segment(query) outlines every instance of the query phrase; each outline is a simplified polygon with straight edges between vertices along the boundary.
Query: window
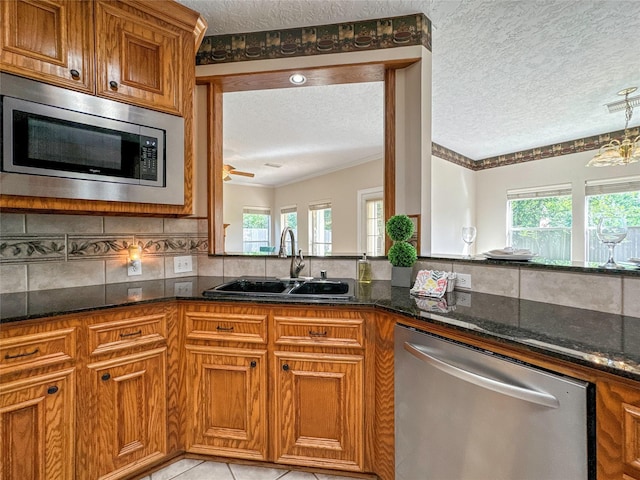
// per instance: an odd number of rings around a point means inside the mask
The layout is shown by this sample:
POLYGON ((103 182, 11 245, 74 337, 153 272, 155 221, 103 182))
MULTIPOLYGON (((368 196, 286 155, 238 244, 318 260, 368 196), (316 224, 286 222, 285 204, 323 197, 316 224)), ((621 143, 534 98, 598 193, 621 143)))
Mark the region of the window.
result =
MULTIPOLYGON (((286 227, 289 227, 293 230, 295 238, 298 239, 297 228, 297 209, 294 205, 293 207, 285 207, 281 209, 280 214, 280 222, 282 230, 283 232, 286 227)), ((291 239, 288 234, 285 238, 285 244, 286 252, 291 252, 291 239)))
POLYGON ((269 209, 261 208, 245 208, 243 210, 243 253, 260 253, 262 247, 268 248, 270 241, 271 215, 269 209))
POLYGON ((385 247, 384 240, 385 231, 384 225, 383 191, 382 187, 376 187, 357 191, 358 213, 358 225, 357 236, 358 254, 363 252, 370 256, 383 256, 385 247))
POLYGON ((585 186, 587 226, 586 239, 586 262, 597 262, 601 264, 608 260, 608 249, 597 239, 596 228, 599 219, 603 216, 616 215, 625 217, 628 229, 627 236, 615 249, 614 253, 616 262, 623 262, 631 258, 640 257, 640 178, 632 177, 632 178, 603 181, 588 181, 585 186))
POLYGON ((384 220, 383 199, 375 199, 365 201, 366 221, 366 254, 372 256, 383 256, 385 247, 384 242, 384 235, 385 231, 384 226, 384 220))
POLYGON ((508 244, 514 248, 528 249, 542 257, 549 260, 571 260, 572 197, 570 185, 561 185, 535 189, 517 190, 507 191, 508 207, 508 244))
POLYGON ((331 203, 309 205, 309 251, 311 255, 323 256, 331 253, 332 247, 332 228, 331 203))

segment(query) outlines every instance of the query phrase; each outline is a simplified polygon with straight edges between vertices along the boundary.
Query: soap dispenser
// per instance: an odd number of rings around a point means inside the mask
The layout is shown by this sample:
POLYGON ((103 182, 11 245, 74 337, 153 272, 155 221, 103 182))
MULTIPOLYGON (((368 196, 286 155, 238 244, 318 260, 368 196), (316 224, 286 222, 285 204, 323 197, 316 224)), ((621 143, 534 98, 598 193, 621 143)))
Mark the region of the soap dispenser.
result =
POLYGON ((363 258, 358 261, 358 282, 363 283, 370 283, 372 279, 371 263, 367 258, 365 253, 363 253, 363 258))

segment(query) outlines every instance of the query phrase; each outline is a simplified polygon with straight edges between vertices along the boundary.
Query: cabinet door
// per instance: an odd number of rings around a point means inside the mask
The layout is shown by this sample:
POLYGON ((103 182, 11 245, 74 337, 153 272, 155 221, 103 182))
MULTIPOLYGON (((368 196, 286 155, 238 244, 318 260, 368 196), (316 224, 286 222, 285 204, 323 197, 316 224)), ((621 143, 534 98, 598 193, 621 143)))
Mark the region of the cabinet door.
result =
POLYGON ((607 381, 597 383, 596 394, 597 429, 596 433, 597 443, 597 478, 605 480, 627 480, 640 479, 640 390, 618 382, 607 381))
POLYGON ((166 370, 166 347, 108 360, 88 365, 89 373, 92 377, 92 410, 90 418, 93 433, 88 450, 89 478, 120 478, 130 470, 161 459, 166 455, 167 393, 166 370))
POLYGON ((94 93, 94 79, 93 6, 92 2, 71 0, 13 0, 0 2, 2 33, 0 37, 0 64, 3 70, 36 79, 74 89, 94 93))
POLYGON ((73 447, 75 439, 74 390, 74 369, 67 370, 0 385, 0 479, 5 480, 48 480, 53 479, 70 480, 74 478, 74 454, 73 447))
POLYGON ((188 345, 188 384, 188 411, 190 416, 188 432, 187 449, 191 452, 261 460, 266 460, 267 444, 267 416, 266 351, 229 348, 215 348, 188 345))
POLYGON ((110 2, 98 1, 95 8, 96 24, 96 38, 100 39, 96 44, 97 70, 96 90, 98 95, 143 106, 175 113, 181 113, 180 102, 182 87, 183 58, 181 54, 183 38, 182 33, 162 26, 162 22, 152 17, 146 20, 123 5, 110 2))
POLYGON ((275 352, 274 393, 275 410, 274 441, 274 457, 277 462, 317 467, 334 468, 357 471, 362 470, 364 437, 363 424, 363 357, 358 355, 346 355, 311 353, 275 352))

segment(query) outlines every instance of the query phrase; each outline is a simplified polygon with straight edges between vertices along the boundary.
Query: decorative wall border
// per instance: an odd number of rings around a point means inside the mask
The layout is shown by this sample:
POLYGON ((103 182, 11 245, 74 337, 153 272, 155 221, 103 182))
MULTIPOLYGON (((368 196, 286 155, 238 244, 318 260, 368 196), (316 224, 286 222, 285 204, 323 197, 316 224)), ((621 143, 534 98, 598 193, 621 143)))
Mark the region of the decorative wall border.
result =
POLYGON ((410 45, 422 45, 430 51, 432 50, 432 29, 431 22, 423 13, 411 15, 344 23, 287 29, 205 37, 196 55, 196 65, 201 65, 306 56, 392 48, 410 45))
POLYGON ((442 159, 458 165, 469 169, 474 170, 476 161, 473 160, 465 156, 447 148, 435 143, 432 143, 432 155, 442 159))
MULTIPOLYGON (((624 136, 624 130, 615 131, 544 146, 478 160, 474 160, 438 144, 432 142, 432 154, 442 159, 475 171, 522 163, 587 151, 597 150, 614 139, 621 141, 624 136)), ((640 127, 629 128, 629 133, 632 138, 640 135, 640 127)))

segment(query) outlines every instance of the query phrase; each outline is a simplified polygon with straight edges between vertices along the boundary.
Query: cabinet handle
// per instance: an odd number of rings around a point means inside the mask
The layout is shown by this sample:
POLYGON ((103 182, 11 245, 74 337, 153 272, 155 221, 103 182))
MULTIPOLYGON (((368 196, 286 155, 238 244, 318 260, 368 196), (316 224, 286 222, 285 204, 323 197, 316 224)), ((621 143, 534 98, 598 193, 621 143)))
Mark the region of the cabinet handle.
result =
POLYGON ((326 337, 328 333, 327 331, 320 332, 318 331, 309 330, 309 336, 316 337, 326 337))
POLYGON ((106 373, 102 375, 101 380, 104 381, 108 381, 111 377, 109 373, 106 373))
POLYGON ((74 79, 78 79, 80 78, 80 74, 78 70, 74 69, 73 69, 71 70, 70 71, 71 77, 74 79))
POLYGON ((234 327, 233 326, 229 327, 223 327, 218 325, 216 328, 219 331, 233 331, 234 329, 234 327))
POLYGON ((120 337, 123 338, 140 335, 142 334, 142 330, 137 330, 139 331, 128 333, 122 333, 121 332, 120 337))
POLYGON ((257 362, 255 360, 250 362, 250 366, 251 368, 255 368, 257 366, 257 362))
POLYGON ((282 366, 282 370, 284 371, 288 371, 290 367, 289 366, 288 364, 283 364, 282 366))
POLYGON ((114 90, 118 88, 118 84, 117 82, 112 80, 112 81, 109 82, 109 86, 113 89, 114 89, 114 90))
POLYGON ((47 389, 47 393, 50 394, 54 394, 58 392, 59 388, 56 386, 52 386, 47 389))
POLYGON ((5 354, 5 358, 6 360, 19 358, 33 355, 39 352, 39 348, 36 348, 36 349, 30 352, 21 353, 13 355, 5 354))

